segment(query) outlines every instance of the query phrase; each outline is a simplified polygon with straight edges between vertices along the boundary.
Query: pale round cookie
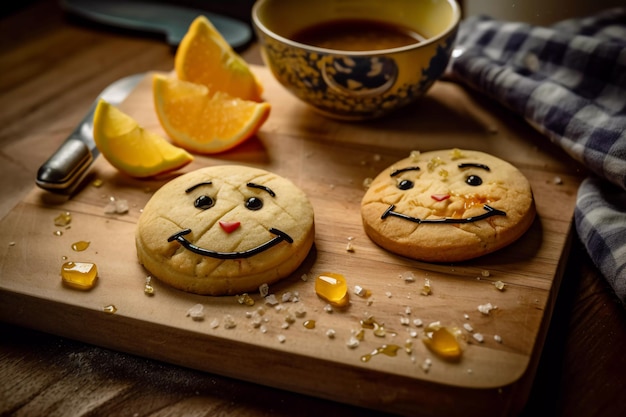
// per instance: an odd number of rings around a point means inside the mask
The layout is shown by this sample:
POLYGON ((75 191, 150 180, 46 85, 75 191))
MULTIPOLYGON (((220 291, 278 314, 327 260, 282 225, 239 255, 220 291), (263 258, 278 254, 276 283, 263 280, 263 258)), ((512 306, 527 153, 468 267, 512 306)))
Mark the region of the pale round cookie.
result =
POLYGON ((154 194, 145 207, 140 217, 136 231, 136 247, 139 260, 152 275, 176 288, 189 292, 208 295, 229 295, 255 291, 263 284, 270 284, 288 276, 304 261, 314 242, 314 215, 312 206, 303 191, 286 178, 257 168, 233 165, 221 165, 196 170, 168 182, 154 194))
POLYGON ((478 257, 493 252, 510 244, 523 235, 531 225, 536 213, 531 187, 526 177, 513 165, 492 155, 472 150, 449 149, 422 153, 413 152, 411 156, 399 161, 383 171, 375 178, 362 199, 361 212, 364 230, 375 243, 391 252, 415 259, 430 262, 456 262, 478 257))

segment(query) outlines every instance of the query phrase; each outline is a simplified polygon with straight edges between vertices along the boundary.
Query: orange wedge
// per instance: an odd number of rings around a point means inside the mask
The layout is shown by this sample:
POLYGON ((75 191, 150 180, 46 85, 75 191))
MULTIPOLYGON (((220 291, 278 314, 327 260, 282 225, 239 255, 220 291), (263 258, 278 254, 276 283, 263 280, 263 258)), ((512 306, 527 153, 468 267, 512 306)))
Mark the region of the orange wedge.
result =
POLYGON ((94 118, 94 138, 97 147, 105 158, 118 170, 130 176, 138 178, 145 178, 176 170, 188 164, 193 160, 193 156, 185 150, 173 145, 160 135, 146 130, 137 123, 134 119, 106 101, 101 99, 96 108, 94 118))
POLYGON ((261 101, 262 87, 246 63, 231 47, 208 19, 201 15, 193 21, 178 47, 175 57, 175 72, 179 79, 205 85, 212 91, 222 91, 232 96, 246 100, 261 101))
POLYGON ((161 125, 174 144, 196 153, 212 154, 222 152, 232 148, 254 135, 269 116, 270 110, 270 103, 262 103, 235 98, 223 92, 210 93, 208 88, 204 85, 184 81, 171 77, 155 74, 153 78, 153 90, 155 109, 161 125))

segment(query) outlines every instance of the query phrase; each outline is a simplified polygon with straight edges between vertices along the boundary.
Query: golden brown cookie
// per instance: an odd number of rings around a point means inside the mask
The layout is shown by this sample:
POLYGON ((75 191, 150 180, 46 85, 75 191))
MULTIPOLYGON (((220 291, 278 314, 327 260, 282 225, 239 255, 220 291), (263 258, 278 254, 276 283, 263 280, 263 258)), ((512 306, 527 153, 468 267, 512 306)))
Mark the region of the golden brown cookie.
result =
POLYGON ((449 149, 422 153, 414 152, 411 156, 396 163, 383 171, 374 179, 362 200, 361 211, 364 228, 369 237, 380 246, 392 252, 415 259, 432 262, 454 262, 470 259, 490 253, 510 244, 524 234, 533 222, 536 213, 530 184, 525 176, 511 164, 492 155, 472 150, 449 149))
POLYGON ((141 214, 136 232, 136 246, 139 260, 152 275, 178 289, 199 294, 224 295, 255 291, 262 283, 270 284, 291 274, 305 259, 314 241, 314 218, 312 206, 304 192, 287 179, 261 169, 232 165, 220 165, 196 170, 168 182, 153 195, 141 214))

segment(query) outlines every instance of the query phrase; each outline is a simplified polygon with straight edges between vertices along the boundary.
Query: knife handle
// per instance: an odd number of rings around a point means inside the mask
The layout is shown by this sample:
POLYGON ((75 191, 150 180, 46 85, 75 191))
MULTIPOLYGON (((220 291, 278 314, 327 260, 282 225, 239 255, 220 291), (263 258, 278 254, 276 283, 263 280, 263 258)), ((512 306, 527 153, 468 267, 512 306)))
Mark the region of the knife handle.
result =
POLYGON ((70 193, 73 188, 83 177, 94 158, 88 146, 78 137, 70 136, 59 148, 38 170, 36 182, 38 186, 49 191, 65 194, 70 193))

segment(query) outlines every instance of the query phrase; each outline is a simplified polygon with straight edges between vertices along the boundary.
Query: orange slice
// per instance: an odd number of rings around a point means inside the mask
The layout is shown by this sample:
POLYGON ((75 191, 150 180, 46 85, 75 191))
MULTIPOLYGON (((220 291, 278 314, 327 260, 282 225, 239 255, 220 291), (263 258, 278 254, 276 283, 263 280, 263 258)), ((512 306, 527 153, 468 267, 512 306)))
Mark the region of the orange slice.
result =
POLYGON ((97 147, 105 158, 118 170, 130 176, 140 178, 152 177, 167 172, 173 171, 183 167, 193 160, 193 156, 185 150, 173 145, 160 135, 146 130, 137 123, 134 119, 106 101, 101 99, 96 108, 94 118, 94 138, 97 147))
POLYGON ((212 91, 222 91, 232 96, 246 100, 261 101, 262 87, 246 63, 231 47, 208 19, 201 15, 193 21, 178 47, 175 57, 175 72, 179 79, 205 85, 212 91))
POLYGON ((261 103, 235 98, 223 92, 210 93, 208 88, 204 85, 184 81, 171 77, 155 74, 153 78, 153 90, 155 109, 161 125, 174 144, 193 152, 209 154, 222 152, 232 148, 254 135, 269 116, 270 110, 270 103, 261 103))

